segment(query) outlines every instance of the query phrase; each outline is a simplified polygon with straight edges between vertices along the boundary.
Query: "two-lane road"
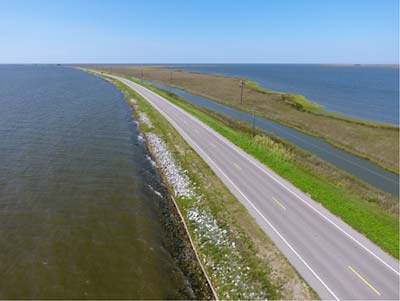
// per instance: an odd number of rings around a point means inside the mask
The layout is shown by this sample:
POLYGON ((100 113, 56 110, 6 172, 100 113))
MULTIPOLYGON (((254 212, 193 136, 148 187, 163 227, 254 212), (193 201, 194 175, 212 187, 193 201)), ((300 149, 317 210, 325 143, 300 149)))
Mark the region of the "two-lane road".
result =
POLYGON ((372 299, 399 300, 399 262, 383 251, 288 182, 280 177, 207 126, 192 116, 163 98, 142 86, 123 78, 114 77, 133 89, 157 109, 175 128, 193 148, 208 164, 256 220, 261 227, 276 244, 304 278, 323 299, 354 299, 365 300, 372 299))

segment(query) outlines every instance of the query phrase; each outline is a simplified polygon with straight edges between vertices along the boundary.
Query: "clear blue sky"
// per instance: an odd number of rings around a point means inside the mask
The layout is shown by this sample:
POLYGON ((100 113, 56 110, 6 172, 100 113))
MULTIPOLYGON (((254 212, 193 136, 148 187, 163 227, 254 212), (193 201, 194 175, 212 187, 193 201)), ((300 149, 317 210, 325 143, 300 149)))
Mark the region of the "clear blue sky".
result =
POLYGON ((10 1, 0 0, 0 63, 199 63, 399 63, 399 6, 397 0, 259 0, 190 0, 92 1, 88 0, 10 1))

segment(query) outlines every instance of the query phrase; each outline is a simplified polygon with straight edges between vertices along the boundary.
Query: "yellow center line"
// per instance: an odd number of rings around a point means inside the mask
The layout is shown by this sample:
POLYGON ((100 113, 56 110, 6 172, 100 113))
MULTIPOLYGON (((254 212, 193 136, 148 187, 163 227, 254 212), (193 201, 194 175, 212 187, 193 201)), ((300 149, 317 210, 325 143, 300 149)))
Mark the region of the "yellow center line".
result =
POLYGON ((363 277, 355 270, 350 266, 347 267, 357 276, 368 286, 378 295, 380 296, 382 294, 374 287, 363 277))
POLYGON ((282 209, 286 210, 286 207, 280 202, 275 198, 273 196, 272 198, 282 209))
POLYGON ((235 163, 232 164, 239 170, 242 170, 240 166, 235 163))

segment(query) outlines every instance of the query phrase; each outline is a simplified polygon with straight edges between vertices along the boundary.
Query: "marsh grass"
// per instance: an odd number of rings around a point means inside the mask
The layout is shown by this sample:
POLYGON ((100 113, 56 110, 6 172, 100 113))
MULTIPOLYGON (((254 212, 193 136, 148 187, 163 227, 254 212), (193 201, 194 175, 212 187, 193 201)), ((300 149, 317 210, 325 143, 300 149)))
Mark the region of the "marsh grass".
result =
POLYGON ((323 112, 323 107, 318 104, 312 102, 308 100, 303 96, 298 94, 293 94, 283 93, 271 91, 261 87, 255 82, 248 80, 244 80, 246 87, 255 91, 268 95, 273 95, 280 96, 285 102, 293 107, 297 110, 311 112, 323 112))
MULTIPOLYGON (((358 156, 369 160, 394 173, 399 173, 399 127, 357 119, 338 114, 325 112, 322 107, 307 100, 302 95, 288 94, 275 92, 259 87, 253 82, 246 80, 244 91, 244 103, 240 104, 240 89, 239 84, 240 78, 227 77, 218 75, 195 73, 174 70, 163 67, 151 66, 113 66, 113 72, 140 78, 143 72, 143 78, 182 89, 192 94, 199 95, 231 107, 250 113, 254 109, 258 116, 276 121, 301 131, 321 138, 335 146, 358 156)), ((111 67, 100 66, 98 69, 107 71, 111 67)))

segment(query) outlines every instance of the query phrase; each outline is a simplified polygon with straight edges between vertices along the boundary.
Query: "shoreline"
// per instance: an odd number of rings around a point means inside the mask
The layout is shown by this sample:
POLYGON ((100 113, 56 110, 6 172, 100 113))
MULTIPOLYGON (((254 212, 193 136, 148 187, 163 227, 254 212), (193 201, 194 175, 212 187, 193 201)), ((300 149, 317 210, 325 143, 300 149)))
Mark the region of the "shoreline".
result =
MULTIPOLYGON (((103 64, 99 65, 87 64, 80 64, 71 66, 76 67, 85 66, 90 69, 101 70, 105 72, 114 73, 111 70, 113 66, 117 68, 126 66, 150 68, 157 68, 166 69, 172 72, 181 72, 200 75, 210 75, 223 78, 237 79, 238 81, 243 80, 246 88, 265 94, 276 95, 286 95, 290 97, 300 97, 305 106, 305 111, 315 114, 352 123, 381 128, 399 129, 399 125, 355 117, 348 114, 332 111, 327 111, 322 104, 314 101, 311 101, 301 94, 293 93, 282 91, 277 91, 262 87, 259 83, 248 78, 236 76, 231 76, 218 73, 210 73, 195 71, 189 71, 171 66, 172 65, 178 66, 181 65, 225 65, 223 64, 141 64, 103 64), (312 108, 311 110, 307 108, 308 106, 312 108)), ((321 64, 317 63, 315 64, 286 64, 289 65, 310 65, 333 66, 354 66, 377 67, 381 67, 400 68, 400 64, 321 64)), ((188 90, 175 85, 170 85, 161 81, 157 81, 161 84, 184 90, 194 95, 206 97, 214 101, 221 103, 218 99, 209 97, 192 90, 188 90)), ((248 64, 251 65, 264 65, 262 64, 248 64)), ((248 65, 239 63, 238 65, 248 65)), ((134 76, 136 77, 140 79, 140 76, 134 76)), ((235 64, 227 64, 231 66, 235 64)), ((267 63, 266 65, 271 65, 267 63)))
MULTIPOLYGON (((323 105, 309 100, 303 94, 289 93, 287 92, 270 90, 260 86, 258 82, 245 78, 215 73, 209 73, 194 71, 189 71, 182 69, 177 69, 177 68, 159 65, 149 65, 148 67, 159 67, 169 69, 174 72, 183 72, 201 75, 212 75, 218 77, 235 79, 239 81, 242 80, 245 82, 245 87, 264 94, 286 96, 297 98, 301 98, 301 101, 304 102, 305 110, 310 113, 339 120, 362 125, 381 128, 398 129, 400 128, 394 124, 359 118, 339 112, 325 110, 323 105), (311 107, 311 110, 306 108, 311 107)), ((201 94, 199 94, 192 90, 184 90, 192 94, 206 97, 201 94)), ((221 103, 218 99, 210 98, 214 101, 221 103)), ((171 85, 172 87, 183 89, 175 85, 171 85)), ((278 118, 276 121, 281 122, 278 118)), ((318 66, 322 64, 314 64, 318 66)), ((372 65, 377 67, 380 65, 372 65)), ((166 85, 165 83, 159 82, 160 83, 166 85)), ((292 127, 291 125, 287 124, 288 126, 292 127)), ((333 64, 332 66, 337 66, 333 64)))
MULTIPOLYGON (((270 90, 263 88, 256 82, 247 79, 243 79, 246 81, 246 87, 253 89, 262 93, 270 94, 285 95, 289 95, 301 97, 306 104, 312 107, 315 107, 315 110, 309 110, 308 112, 313 114, 320 115, 331 118, 352 123, 375 127, 393 129, 397 129, 400 127, 393 124, 381 122, 373 121, 374 120, 363 119, 340 113, 332 111, 328 111, 324 109, 323 105, 316 102, 309 101, 304 95, 298 94, 275 91, 270 90), (247 87, 247 81, 251 85, 247 87)), ((224 76, 225 75, 219 75, 224 76)))
MULTIPOLYGON (((173 205, 173 214, 177 216, 181 225, 177 226, 184 229, 185 237, 189 242, 196 259, 196 261, 199 265, 202 271, 212 295, 212 300, 218 300, 218 296, 212 283, 201 261, 195 245, 190 234, 187 224, 177 203, 173 195, 170 190, 171 182, 163 170, 163 161, 162 159, 155 149, 163 147, 164 142, 161 140, 158 141, 152 138, 145 132, 143 133, 146 147, 153 161, 157 170, 159 173, 163 184, 168 192, 167 197, 173 205)), ((143 127, 152 128, 153 126, 151 120, 142 112, 138 108, 136 100, 132 98, 129 102, 130 106, 138 124, 143 127)), ((164 149, 161 155, 162 157, 169 156, 168 149, 164 149)), ((176 174, 180 174, 179 170, 175 170, 172 168, 176 174)), ((170 165, 167 169, 171 169, 170 165)), ((208 296, 210 297, 209 291, 208 296)))
MULTIPOLYGON (((81 71, 87 72, 108 82, 124 95, 125 100, 130 108, 133 119, 133 121, 137 123, 144 145, 149 156, 149 159, 159 175, 162 187, 165 193, 161 194, 157 191, 153 192, 161 197, 165 197, 165 207, 162 213, 163 218, 162 222, 166 228, 168 246, 167 250, 177 263, 185 277, 189 282, 196 299, 209 300, 218 300, 218 297, 207 273, 204 268, 192 239, 184 218, 171 190, 171 184, 160 166, 162 165, 155 151, 155 145, 150 142, 150 138, 145 129, 153 127, 150 119, 143 113, 139 110, 137 102, 134 98, 128 98, 126 94, 115 84, 114 80, 102 75, 93 73, 89 70, 81 69, 81 71), (180 243, 175 243, 180 240, 180 243)), ((164 152, 163 156, 169 155, 164 152)))
MULTIPOLYGON (((256 108, 256 115, 279 123, 312 136, 319 138, 336 147, 358 157, 365 159, 390 172, 399 175, 398 144, 398 135, 399 127, 384 123, 371 122, 367 120, 358 119, 324 111, 323 113, 313 110, 300 110, 276 98, 286 94, 277 93, 267 94, 254 87, 246 87, 245 97, 250 94, 254 99, 254 93, 258 93, 259 103, 264 95, 267 99, 272 97, 271 110, 266 110, 260 102, 256 108), (383 148, 377 148, 378 143, 383 148)), ((248 113, 252 110, 250 104, 238 105, 238 100, 232 99, 232 93, 228 91, 216 91, 214 86, 220 83, 224 85, 227 81, 237 83, 239 78, 204 73, 181 71, 173 71, 164 67, 160 69, 154 66, 147 66, 143 71, 145 79, 185 91, 191 94, 203 97, 224 105, 248 113), (204 85, 212 85, 212 93, 204 85), (209 81, 214 78, 214 83, 209 81), (217 95, 224 98, 220 99, 217 95)), ((114 66, 116 74, 141 78, 140 67, 132 66, 114 66)), ((99 66, 100 70, 107 72, 109 68, 105 66, 99 66)), ((239 90, 239 86, 235 84, 233 88, 239 90)), ((222 89, 227 89, 225 85, 222 89)))
MULTIPOLYGON (((165 197, 167 202, 167 210, 166 215, 168 220, 166 224, 169 229, 173 236, 178 235, 186 242, 184 246, 174 246, 176 253, 173 255, 179 264, 182 271, 188 279, 197 299, 218 300, 218 297, 212 284, 200 260, 196 249, 194 245, 184 219, 177 203, 170 190, 170 184, 168 180, 160 167, 159 157, 155 154, 154 145, 150 141, 149 137, 145 131, 143 131, 143 126, 148 127, 152 127, 151 122, 145 115, 141 115, 141 111, 138 109, 136 101, 134 98, 129 99, 124 95, 125 98, 139 127, 141 133, 144 137, 144 141, 147 151, 151 157, 160 176, 161 181, 166 191, 165 197), (201 276, 205 277, 205 283, 204 280, 201 276), (199 267, 202 273, 198 270, 199 267)), ((100 77, 108 81, 115 86, 113 80, 104 77, 100 77)))

